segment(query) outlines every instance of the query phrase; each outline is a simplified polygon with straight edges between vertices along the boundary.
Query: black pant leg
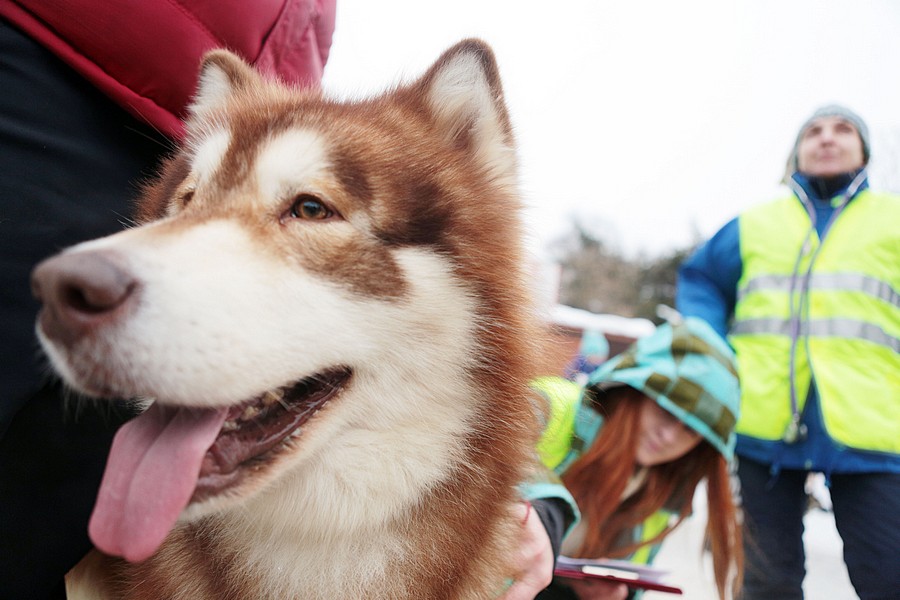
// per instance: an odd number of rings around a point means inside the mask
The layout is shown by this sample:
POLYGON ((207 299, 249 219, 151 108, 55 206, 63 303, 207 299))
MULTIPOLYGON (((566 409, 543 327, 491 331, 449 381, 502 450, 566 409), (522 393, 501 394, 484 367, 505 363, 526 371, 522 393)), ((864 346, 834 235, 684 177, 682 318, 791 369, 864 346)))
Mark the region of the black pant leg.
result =
POLYGON ((844 558, 852 584, 861 600, 895 600, 900 597, 900 474, 891 473, 832 474, 830 492, 832 498, 836 525, 844 546, 844 558))
POLYGON ((112 435, 127 414, 83 403, 77 415, 67 406, 60 386, 51 384, 33 332, 38 305, 30 294, 29 274, 36 263, 66 246, 120 230, 128 220, 140 180, 149 176, 170 144, 98 92, 53 55, 0 18, 0 599, 59 598, 62 576, 90 548, 85 528, 112 435))
POLYGON ((6 434, 0 442, 0 474, 2 481, 0 520, 0 556, 0 599, 57 598, 62 577, 91 547, 87 534, 87 521, 93 507, 112 437, 116 428, 130 416, 129 410, 108 404, 62 407, 60 386, 48 386, 29 400, 17 413, 6 434))
POLYGON ((807 475, 805 471, 782 470, 775 479, 769 472, 769 466, 740 457, 738 464, 738 473, 741 485, 741 497, 744 520, 745 577, 741 600, 803 600, 802 584, 805 574, 805 555, 802 538, 804 529, 803 520, 807 502, 804 485, 807 475))

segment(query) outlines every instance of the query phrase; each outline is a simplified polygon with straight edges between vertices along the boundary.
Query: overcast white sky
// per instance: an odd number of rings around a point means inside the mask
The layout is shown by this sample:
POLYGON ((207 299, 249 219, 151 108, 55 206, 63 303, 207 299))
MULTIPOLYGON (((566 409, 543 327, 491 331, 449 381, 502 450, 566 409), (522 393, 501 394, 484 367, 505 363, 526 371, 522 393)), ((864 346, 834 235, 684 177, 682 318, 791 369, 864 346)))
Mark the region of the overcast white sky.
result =
POLYGON ((540 250, 566 230, 575 215, 627 253, 657 254, 708 236, 745 207, 773 198, 798 127, 816 107, 836 100, 861 113, 873 133, 873 182, 896 176, 900 131, 900 3, 893 0, 559 0, 553 3, 522 0, 338 0, 337 28, 323 85, 338 96, 356 97, 378 92, 397 80, 410 80, 425 70, 443 50, 464 37, 479 36, 494 47, 519 145, 522 186, 534 248, 540 250))

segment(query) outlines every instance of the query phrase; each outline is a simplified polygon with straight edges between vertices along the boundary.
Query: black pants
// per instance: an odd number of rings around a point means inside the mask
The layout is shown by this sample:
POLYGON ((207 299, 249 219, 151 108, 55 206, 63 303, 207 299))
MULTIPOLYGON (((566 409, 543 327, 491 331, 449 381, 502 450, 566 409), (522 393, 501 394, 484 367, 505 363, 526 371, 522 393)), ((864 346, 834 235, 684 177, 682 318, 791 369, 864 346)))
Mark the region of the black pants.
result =
POLYGON ((129 416, 128 411, 66 399, 62 388, 51 379, 33 334, 37 304, 30 295, 29 275, 36 262, 74 243, 115 232, 127 223, 140 180, 149 177, 170 143, 119 108, 47 51, 0 18, 0 599, 62 598, 62 576, 91 547, 85 530, 113 432, 129 416))
MULTIPOLYGON (((741 457, 738 469, 748 534, 745 538, 746 561, 743 600, 799 600, 803 598, 802 583, 805 576, 805 555, 802 537, 804 529, 803 518, 808 503, 804 487, 808 472, 799 470, 782 470, 774 481, 767 466, 741 457)), ((832 474, 830 491, 836 524, 844 546, 844 558, 852 584, 861 600, 897 600, 900 596, 900 484, 900 474, 868 473, 864 474, 832 474)))

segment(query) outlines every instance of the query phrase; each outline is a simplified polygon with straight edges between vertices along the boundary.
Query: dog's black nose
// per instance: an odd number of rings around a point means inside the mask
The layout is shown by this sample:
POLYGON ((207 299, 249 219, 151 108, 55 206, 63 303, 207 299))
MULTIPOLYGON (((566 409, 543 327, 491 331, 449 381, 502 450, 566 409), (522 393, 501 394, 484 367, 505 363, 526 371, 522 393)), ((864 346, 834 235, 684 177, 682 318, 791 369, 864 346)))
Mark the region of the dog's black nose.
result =
POLYGON ((109 254, 101 251, 66 253, 46 260, 34 269, 31 280, 33 294, 43 305, 39 318, 39 324, 44 334, 50 339, 67 347, 98 327, 114 319, 126 306, 136 287, 136 279, 116 263, 109 254))

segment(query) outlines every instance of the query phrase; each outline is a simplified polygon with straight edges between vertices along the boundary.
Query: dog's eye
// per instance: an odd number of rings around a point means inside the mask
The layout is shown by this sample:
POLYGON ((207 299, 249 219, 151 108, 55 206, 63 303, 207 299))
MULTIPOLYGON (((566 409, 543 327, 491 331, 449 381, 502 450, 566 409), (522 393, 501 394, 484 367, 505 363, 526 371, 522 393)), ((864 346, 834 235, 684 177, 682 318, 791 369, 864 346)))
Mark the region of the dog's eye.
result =
POLYGON ((308 194, 300 194, 294 201, 291 207, 290 212, 291 217, 306 220, 323 220, 334 216, 334 212, 326 206, 326 204, 316 197, 308 194))
POLYGON ((194 196, 195 190, 192 186, 184 190, 181 194, 179 199, 182 206, 186 206, 190 202, 194 196))

